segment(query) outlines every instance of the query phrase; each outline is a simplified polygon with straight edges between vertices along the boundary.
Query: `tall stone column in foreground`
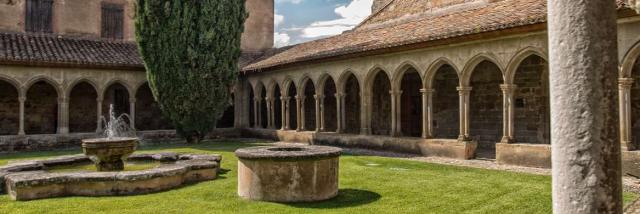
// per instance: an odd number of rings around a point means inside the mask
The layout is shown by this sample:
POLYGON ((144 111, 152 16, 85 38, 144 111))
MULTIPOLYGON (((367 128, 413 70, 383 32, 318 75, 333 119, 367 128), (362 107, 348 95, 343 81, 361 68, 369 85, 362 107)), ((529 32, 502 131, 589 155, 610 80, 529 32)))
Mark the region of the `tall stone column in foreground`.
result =
POLYGON ((548 0, 548 19, 550 70, 551 125, 553 196, 553 213, 622 213, 621 167, 620 146, 618 141, 617 112, 617 41, 616 10, 615 1, 598 0, 569 1, 565 0, 548 0))

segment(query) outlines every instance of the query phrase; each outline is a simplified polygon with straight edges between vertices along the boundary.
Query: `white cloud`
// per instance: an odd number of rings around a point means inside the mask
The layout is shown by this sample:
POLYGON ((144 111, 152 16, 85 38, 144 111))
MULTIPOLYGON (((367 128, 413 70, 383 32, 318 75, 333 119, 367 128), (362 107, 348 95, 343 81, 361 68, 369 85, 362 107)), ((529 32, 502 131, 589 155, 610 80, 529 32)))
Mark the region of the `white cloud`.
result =
POLYGON ((302 2, 304 0, 276 0, 276 3, 285 3, 298 4, 302 2))
POLYGON ((274 43, 275 47, 281 47, 289 45, 290 43, 291 38, 290 37, 287 33, 275 32, 274 37, 274 43))
POLYGON ((279 14, 275 14, 274 17, 274 26, 277 28, 280 24, 284 22, 284 16, 279 14))
POLYGON ((340 34, 342 32, 353 28, 371 14, 371 7, 374 0, 353 0, 347 5, 337 7, 334 11, 340 18, 339 19, 324 21, 320 21, 312 23, 307 27, 302 30, 302 37, 307 38, 313 38, 322 37, 340 34))

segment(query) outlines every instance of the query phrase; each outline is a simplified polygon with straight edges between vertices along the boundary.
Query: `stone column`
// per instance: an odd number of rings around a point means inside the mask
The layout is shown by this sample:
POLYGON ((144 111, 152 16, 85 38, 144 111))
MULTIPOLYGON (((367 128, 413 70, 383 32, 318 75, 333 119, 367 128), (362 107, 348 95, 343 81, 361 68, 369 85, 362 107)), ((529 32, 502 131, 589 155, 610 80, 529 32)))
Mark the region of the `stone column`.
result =
POLYGON ((285 105, 283 105, 283 109, 285 109, 284 115, 285 119, 283 122, 285 131, 286 130, 290 130, 290 117, 291 105, 290 100, 291 102, 291 97, 287 97, 289 96, 283 98, 284 100, 285 105))
POLYGON ((24 96, 19 96, 19 130, 18 135, 25 135, 25 107, 26 97, 24 96))
POLYGON ((96 133, 102 133, 103 131, 102 122, 103 124, 102 117, 102 107, 103 99, 102 97, 98 97, 96 100, 97 106, 97 124, 96 133))
POLYGON ((288 103, 289 97, 287 97, 281 96, 280 101, 281 99, 281 126, 282 124, 281 130, 288 130, 288 115, 287 117, 288 111, 288 103))
POLYGON ((459 93, 459 120, 460 118, 459 124, 460 134, 458 138, 458 140, 465 141, 472 140, 470 139, 469 130, 469 108, 470 102, 469 104, 470 93, 472 89, 471 87, 457 87, 457 89, 459 93))
POLYGON ((513 129, 514 125, 514 110, 513 97, 517 86, 512 84, 501 84, 500 87, 502 91, 503 95, 503 136, 500 143, 513 143, 514 141, 513 129))
POLYGON ((634 81, 633 78, 621 78, 618 80, 619 96, 619 108, 620 135, 622 150, 625 151, 631 151, 636 149, 636 146, 632 143, 631 111, 631 102, 630 91, 634 81))
POLYGON ((371 104, 370 94, 366 92, 363 92, 361 98, 361 134, 364 135, 370 135, 371 133, 371 123, 370 116, 372 113, 369 107, 371 104))
POLYGON ((136 98, 130 98, 130 115, 129 113, 130 118, 130 122, 131 128, 135 130, 136 129, 135 122, 136 113, 135 109, 136 102, 136 98))
POLYGON ((325 131, 324 124, 324 95, 314 95, 314 96, 316 103, 316 132, 323 132, 325 131))
POLYGON ((390 90, 391 100, 391 121, 391 136, 398 137, 396 136, 401 136, 401 97, 402 91, 400 90, 392 90, 391 92, 390 90))
POLYGON ((337 121, 336 128, 336 132, 339 133, 343 133, 344 131, 345 122, 344 117, 344 110, 343 106, 344 100, 345 95, 342 93, 335 93, 336 103, 336 116, 337 121))
POLYGON ((552 160, 552 196, 554 213, 622 213, 622 191, 620 143, 618 139, 616 87, 618 71, 616 7, 615 1, 601 0, 567 1, 557 0, 548 0, 548 18, 550 81, 551 134, 552 160))
POLYGON ((433 136, 433 126, 432 128, 433 121, 432 123, 433 117, 433 105, 432 98, 434 90, 432 89, 421 89, 420 91, 422 95, 422 121, 423 125, 422 130, 422 138, 426 139, 434 137, 433 136))
POLYGON ((297 122, 296 120, 297 125, 296 127, 296 131, 302 131, 304 130, 302 126, 302 124, 304 124, 303 112, 304 110, 303 103, 304 105, 304 97, 299 95, 296 95, 296 109, 297 113, 296 116, 297 122))
POLYGON ((254 128, 258 128, 260 123, 259 121, 260 115, 259 116, 260 108, 260 97, 254 97, 254 124, 254 128))
POLYGON ((268 96, 265 100, 267 107, 267 129, 273 129, 273 117, 274 109, 272 104, 273 102, 273 98, 269 97, 268 96))
POLYGON ((69 100, 67 97, 61 96, 63 97, 58 98, 58 129, 57 133, 60 134, 68 134, 69 132, 68 122, 69 104, 69 100))

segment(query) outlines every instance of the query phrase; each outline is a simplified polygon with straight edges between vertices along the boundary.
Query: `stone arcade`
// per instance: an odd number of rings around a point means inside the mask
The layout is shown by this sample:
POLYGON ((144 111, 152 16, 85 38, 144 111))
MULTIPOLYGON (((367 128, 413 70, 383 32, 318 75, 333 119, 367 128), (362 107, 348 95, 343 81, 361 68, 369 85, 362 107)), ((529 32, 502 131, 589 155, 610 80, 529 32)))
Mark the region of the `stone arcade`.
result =
MULTIPOLYGON (((220 123, 220 128, 231 128, 219 133, 319 144, 352 146, 463 159, 480 158, 495 159, 500 163, 550 168, 551 164, 547 5, 546 0, 472 0, 420 1, 375 0, 373 14, 354 29, 332 37, 277 49, 273 49, 273 1, 247 0, 250 14, 244 35, 240 79, 233 89, 233 105, 220 123)), ((161 116, 146 83, 143 66, 132 41, 132 0, 97 0, 84 4, 79 0, 55 1, 49 11, 29 11, 27 5, 38 0, 17 0, 0 3, 0 117, 0 152, 36 150, 79 145, 79 138, 91 136, 102 127, 97 121, 109 104, 116 104, 116 111, 130 113, 135 120, 131 125, 142 131, 143 137, 171 137, 175 134, 161 116), (28 16, 41 13, 52 15, 47 23, 34 23, 28 16), (115 22, 104 22, 115 17, 125 17, 115 22), (102 13, 106 16, 89 16, 102 13)), ((619 136, 626 170, 640 167, 640 107, 640 53, 640 16, 622 0, 616 1, 619 69, 610 73, 618 78, 619 136)))

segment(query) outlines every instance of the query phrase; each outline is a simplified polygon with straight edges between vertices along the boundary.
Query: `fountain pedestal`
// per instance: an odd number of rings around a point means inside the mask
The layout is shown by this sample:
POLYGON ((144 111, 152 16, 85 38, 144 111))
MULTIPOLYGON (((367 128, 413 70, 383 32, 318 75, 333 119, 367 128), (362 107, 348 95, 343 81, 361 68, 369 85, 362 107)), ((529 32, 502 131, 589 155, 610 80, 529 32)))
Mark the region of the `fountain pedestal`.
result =
POLYGON ((90 157, 95 164, 98 171, 120 171, 124 170, 124 160, 136 150, 138 142, 138 138, 103 138, 99 139, 89 139, 81 141, 84 154, 90 157))

